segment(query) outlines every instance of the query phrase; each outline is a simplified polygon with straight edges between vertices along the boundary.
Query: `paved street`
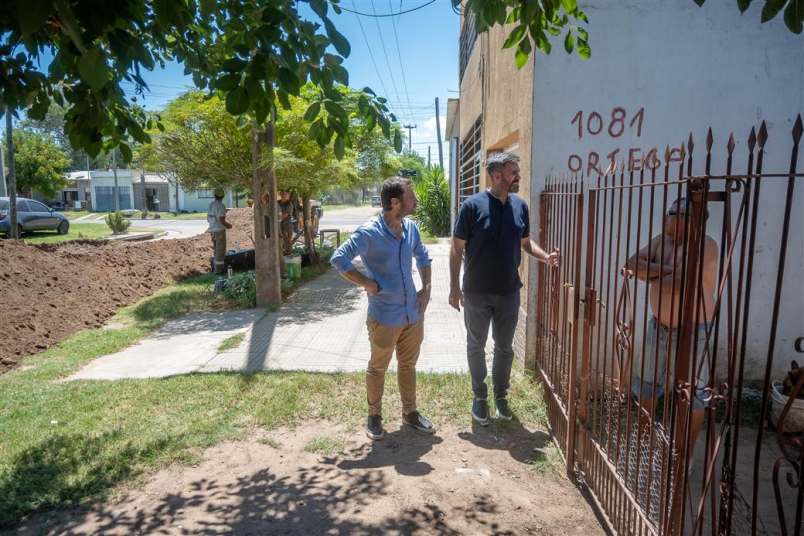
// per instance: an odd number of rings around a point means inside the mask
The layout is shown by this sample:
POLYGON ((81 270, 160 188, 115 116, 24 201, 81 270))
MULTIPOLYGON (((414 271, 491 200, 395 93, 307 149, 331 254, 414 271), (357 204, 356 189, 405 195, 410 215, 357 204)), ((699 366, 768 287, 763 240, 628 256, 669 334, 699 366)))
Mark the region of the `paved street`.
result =
POLYGON ((328 211, 326 205, 324 208, 324 214, 319 226, 320 229, 335 228, 347 231, 353 231, 380 211, 380 207, 360 206, 328 211))
MULTIPOLYGON (((364 370, 370 350, 365 327, 367 300, 364 292, 331 271, 299 289, 277 313, 268 313, 258 310, 191 315, 168 323, 155 335, 123 351, 97 359, 78 372, 70 379, 106 379, 160 377, 193 372, 281 370, 303 370, 323 372, 364 370), (240 332, 246 336, 238 348, 219 353, 217 349, 221 342, 240 332)), ((422 371, 445 372, 459 372, 467 370, 465 354, 465 331, 461 314, 450 308, 447 302, 448 290, 448 244, 442 243, 429 247, 433 261, 433 284, 432 301, 426 315, 425 338, 417 369, 422 371)))

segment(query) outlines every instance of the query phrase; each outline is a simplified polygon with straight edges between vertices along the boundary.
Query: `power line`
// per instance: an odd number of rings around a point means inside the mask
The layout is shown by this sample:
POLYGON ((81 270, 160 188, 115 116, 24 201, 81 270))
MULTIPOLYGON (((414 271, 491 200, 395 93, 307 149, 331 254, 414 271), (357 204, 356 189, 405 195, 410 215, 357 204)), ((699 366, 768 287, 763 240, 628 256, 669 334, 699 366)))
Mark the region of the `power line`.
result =
MULTIPOLYGON (((382 88, 385 95, 390 95, 385 86, 378 67, 376 62, 368 39, 360 18, 359 14, 355 10, 350 12, 357 13, 356 17, 370 57, 372 63, 379 80, 382 88)), ((354 0, 352 0, 352 5, 356 8, 354 0)), ((341 7, 342 10, 346 8, 341 7)))
MULTIPOLYGON (((383 52, 386 63, 386 66, 388 70, 395 95, 395 102, 398 103, 401 101, 398 89, 388 55, 383 36, 383 33, 379 23, 379 19, 375 17, 375 21, 383 52)), ((374 3, 372 3, 372 10, 376 13, 374 3)), ((353 3, 354 6, 354 0, 353 3)))
MULTIPOLYGON (((407 84, 406 75, 403 64, 401 52, 399 44, 397 28, 397 21, 392 18, 392 25, 396 47, 399 62, 402 75, 403 87, 405 93, 406 101, 408 108, 411 106, 407 84)), ((391 7, 392 0, 389 0, 389 7, 391 7)), ((400 1, 400 11, 401 9, 401 0, 400 1)))
POLYGON ((353 3, 355 9, 351 10, 342 6, 338 5, 342 10, 352 13, 369 17, 376 18, 392 17, 404 14, 413 12, 423 8, 435 2, 435 0, 431 0, 421 5, 407 10, 401 11, 395 13, 379 14, 370 14, 357 11, 353 3))

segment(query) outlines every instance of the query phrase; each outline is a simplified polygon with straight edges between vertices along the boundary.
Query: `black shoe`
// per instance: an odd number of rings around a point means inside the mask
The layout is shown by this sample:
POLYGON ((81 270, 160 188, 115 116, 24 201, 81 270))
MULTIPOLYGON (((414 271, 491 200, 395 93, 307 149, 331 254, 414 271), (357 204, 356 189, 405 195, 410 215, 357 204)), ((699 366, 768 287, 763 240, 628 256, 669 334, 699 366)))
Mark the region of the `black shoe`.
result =
POLYGON ((475 399, 472 406, 472 418, 482 426, 487 426, 489 421, 488 416, 488 405, 486 400, 475 399))
POLYGON ((436 430, 431 422, 417 411, 413 411, 403 416, 403 422, 418 432, 428 434, 433 434, 436 430))
POLYGON ((498 419, 502 419, 508 421, 513 420, 513 415, 509 407, 508 400, 504 398, 500 398, 495 400, 496 411, 496 415, 498 419))
POLYGON ((370 439, 375 440, 379 440, 383 438, 385 434, 385 432, 382 426, 382 417, 378 415, 370 415, 367 421, 366 434, 370 439))

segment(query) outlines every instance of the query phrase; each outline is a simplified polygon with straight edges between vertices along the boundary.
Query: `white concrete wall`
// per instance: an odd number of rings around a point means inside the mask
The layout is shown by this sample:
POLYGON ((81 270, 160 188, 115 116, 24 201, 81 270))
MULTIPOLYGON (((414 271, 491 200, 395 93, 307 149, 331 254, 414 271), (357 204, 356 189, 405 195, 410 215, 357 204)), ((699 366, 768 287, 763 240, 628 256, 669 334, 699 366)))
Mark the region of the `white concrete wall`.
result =
MULTIPOLYGON (((93 210, 95 210, 96 193, 95 188, 99 186, 103 186, 114 187, 115 183, 114 174, 112 171, 98 171, 92 170, 91 174, 90 189, 92 197, 93 206, 93 210)), ((131 170, 117 170, 117 183, 118 187, 125 187, 129 189, 129 197, 132 209, 134 206, 133 178, 131 170)))
MULTIPOLYGON (((211 198, 199 198, 196 190, 186 190, 180 186, 179 193, 179 202, 180 210, 191 212, 206 212, 213 199, 211 198)), ((226 194, 223 201, 227 208, 231 208, 234 206, 233 197, 231 190, 226 190, 226 194)))
MULTIPOLYGON (((787 31, 780 17, 768 24, 760 24, 761 1, 741 16, 734 2, 710 1, 700 8, 691 0, 609 0, 603 4, 585 5, 590 21, 592 58, 586 61, 565 54, 559 45, 549 57, 539 54, 535 63, 532 198, 533 224, 538 220, 538 192, 542 191, 545 175, 578 172, 598 174, 589 164, 590 153, 597 153, 600 169, 607 167, 609 154, 617 149, 616 161, 627 164, 630 150, 637 160, 656 147, 661 158, 667 145, 679 147, 691 131, 695 140, 695 172, 703 172, 706 130, 711 125, 715 138, 712 171, 724 172, 728 132, 734 132, 736 143, 734 170, 746 170, 746 141, 751 127, 766 119, 769 133, 764 171, 786 173, 789 165, 793 121, 798 113, 804 113, 804 39, 787 31), (625 110, 625 129, 617 138, 608 133, 614 108, 625 110), (594 136, 587 129, 587 122, 593 111, 601 115, 602 131, 594 136), (581 111, 584 129, 579 139, 578 124, 571 121, 581 111), (630 122, 643 109, 641 132, 630 122)), ((764 185, 756 249, 746 379, 763 378, 771 307, 778 259, 784 184, 769 181, 764 185)), ((782 375, 794 356, 793 341, 804 334, 804 219, 804 179, 798 180, 781 315, 774 369, 776 377, 782 375)), ((720 241, 720 228, 712 224, 723 216, 719 206, 711 206, 708 233, 720 241)), ((595 132, 599 126, 595 117, 590 125, 595 132)), ((804 168, 804 157, 799 158, 799 172, 804 168)), ((619 124, 613 125, 613 133, 619 133, 619 124)), ((643 238, 648 224, 643 220, 643 238)))

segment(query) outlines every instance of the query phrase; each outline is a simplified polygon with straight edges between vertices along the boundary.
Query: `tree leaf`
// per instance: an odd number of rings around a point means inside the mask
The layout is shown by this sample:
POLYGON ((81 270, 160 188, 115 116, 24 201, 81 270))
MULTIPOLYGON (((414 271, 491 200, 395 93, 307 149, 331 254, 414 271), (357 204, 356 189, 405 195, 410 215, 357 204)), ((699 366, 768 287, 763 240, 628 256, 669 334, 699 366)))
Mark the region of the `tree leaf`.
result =
POLYGON ((34 33, 41 28, 47 19, 50 13, 52 5, 52 1, 44 0, 27 0, 24 2, 16 2, 17 12, 21 32, 26 36, 34 33))
POLYGON ((349 81, 349 75, 347 70, 343 66, 339 65, 335 65, 330 68, 332 73, 334 80, 348 87, 349 81))
POLYGON ((704 5, 703 4, 705 3, 705 0, 694 0, 694 1, 699 7, 704 5))
POLYGON ((335 48, 342 56, 347 57, 350 55, 351 49, 350 45, 347 39, 337 30, 332 22, 327 18, 323 19, 327 35, 335 48))
POLYGON ((345 152, 345 145, 344 138, 340 135, 338 135, 335 140, 334 145, 334 152, 337 159, 340 160, 344 158, 345 152))
POLYGON ((565 38, 564 43, 564 47, 567 53, 572 53, 574 48, 575 42, 573 34, 569 31, 568 31, 565 38))
POLYGON ((234 115, 239 115, 245 113, 249 106, 249 96, 243 87, 238 87, 226 95, 226 108, 228 112, 234 115))
POLYGON ((327 13, 327 3, 323 0, 310 0, 310 5, 313 10, 318 16, 322 18, 326 17, 327 13))
POLYGON ((510 48, 517 44, 522 38, 526 30, 526 26, 520 25, 513 29, 506 40, 503 45, 504 49, 510 48))
POLYGON ((591 56, 591 49, 587 41, 584 39, 579 38, 577 41, 577 48, 579 56, 583 59, 589 59, 591 56))
POLYGON ((529 57, 529 53, 525 52, 520 48, 517 48, 515 55, 516 64, 517 68, 522 68, 527 62, 529 57))
POLYGON ((577 7, 577 0, 561 0, 562 7, 563 7, 566 12, 570 13, 574 11, 577 7))
POLYGON ((749 8, 752 1, 753 0, 737 0, 738 7, 741 13, 743 13, 749 8))
POLYGON ((124 142, 120 142, 119 149, 122 154, 125 163, 131 163, 133 156, 132 151, 129 145, 124 142))
POLYGON ((778 14, 784 7, 788 0, 767 0, 762 10, 761 17, 761 22, 764 23, 769 21, 776 17, 778 14))
POLYGON ((804 29, 804 0, 791 0, 784 12, 784 21, 788 29, 795 34, 801 34, 804 29))
POLYGON ((235 89, 240 83, 241 75, 236 73, 231 73, 222 76, 215 81, 214 87, 221 90, 226 91, 231 91, 235 89))
POLYGON ((222 62, 221 69, 228 72, 240 72, 246 67, 247 63, 245 60, 238 58, 234 57, 222 62))
POLYGON ((348 116, 343 108, 338 104, 332 101, 324 101, 324 106, 329 113, 344 121, 348 121, 348 116))
POLYGON ((81 56, 78 62, 78 69, 82 79, 94 90, 98 91, 104 87, 109 78, 109 73, 106 64, 106 56, 100 48, 94 47, 81 56))
POLYGON ((305 121, 312 122, 318 115, 320 111, 320 102, 313 102, 308 108, 305 113, 304 118, 305 121))

